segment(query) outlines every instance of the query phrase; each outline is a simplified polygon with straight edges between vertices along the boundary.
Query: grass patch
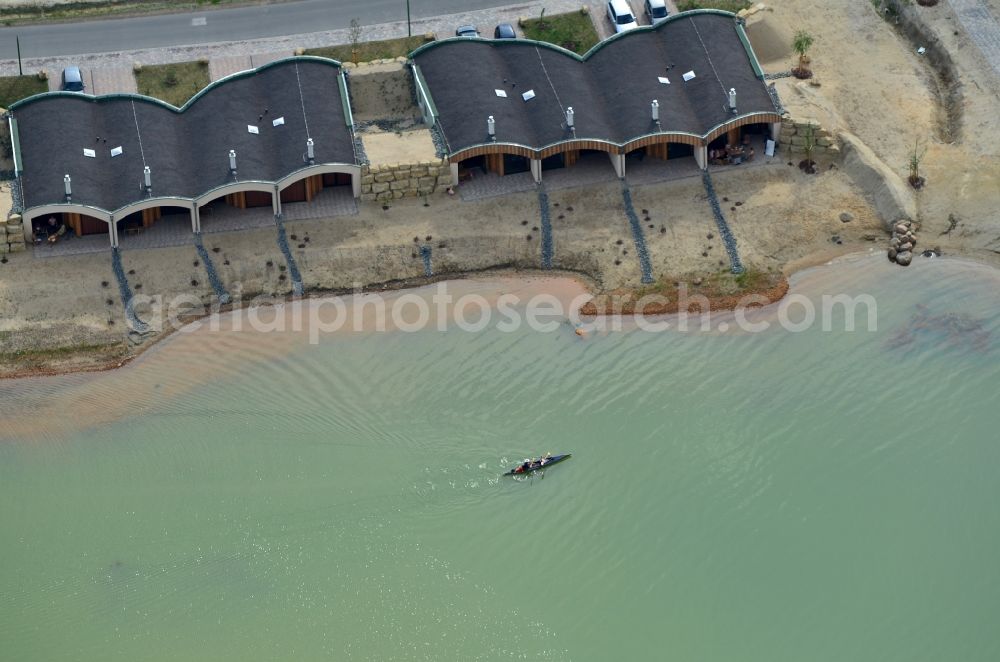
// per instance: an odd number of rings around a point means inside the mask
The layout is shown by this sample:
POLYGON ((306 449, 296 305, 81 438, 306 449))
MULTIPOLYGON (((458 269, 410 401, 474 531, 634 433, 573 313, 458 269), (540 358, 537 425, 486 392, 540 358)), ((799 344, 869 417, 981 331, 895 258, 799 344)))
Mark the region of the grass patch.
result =
POLYGON ((589 14, 578 12, 568 13, 527 20, 523 21, 522 28, 526 38, 551 43, 582 55, 599 42, 600 40, 589 14))
POLYGON ((409 52, 426 43, 427 39, 423 35, 410 37, 373 41, 358 42, 356 60, 352 53, 352 48, 351 44, 305 49, 304 54, 334 59, 343 62, 366 62, 379 59, 388 59, 407 56, 409 52))
POLYGON ((251 4, 249 0, 113 0, 107 1, 78 0, 52 6, 37 4, 25 5, 14 7, 0 7, 0 21, 4 26, 51 21, 62 21, 101 17, 117 17, 155 13, 177 12, 224 5, 251 4))
POLYGON ((775 286, 784 278, 779 271, 767 271, 748 267, 742 274, 735 274, 727 270, 700 276, 691 275, 680 279, 664 277, 655 283, 644 287, 636 291, 636 297, 657 294, 676 298, 679 291, 677 283, 687 288, 689 295, 701 294, 711 299, 715 299, 761 291, 775 286))
POLYGON ((15 102, 33 95, 48 92, 48 84, 46 80, 41 80, 37 75, 27 75, 25 76, 14 76, 0 77, 0 107, 7 108, 15 102))
POLYGON ((655 283, 636 289, 624 288, 604 294, 600 294, 581 308, 582 315, 611 314, 639 314, 652 315, 671 314, 686 310, 700 314, 706 311, 701 307, 706 301, 712 313, 739 307, 760 305, 764 301, 773 303, 785 296, 788 290, 788 283, 780 271, 750 268, 736 276, 726 269, 706 274, 689 274, 678 277, 663 276, 655 283))
POLYGON ((161 65, 144 65, 135 75, 138 93, 162 100, 179 107, 199 91, 207 86, 210 82, 207 62, 196 61, 161 65))
POLYGON ((684 11, 700 9, 718 9, 736 13, 741 10, 750 8, 753 4, 750 0, 681 0, 677 3, 679 11, 684 11))
POLYGON ((107 344, 83 344, 40 349, 30 349, 8 352, 0 352, 0 366, 7 368, 6 372, 17 372, 58 368, 59 366, 84 360, 115 360, 125 357, 127 350, 125 344, 121 342, 107 344))

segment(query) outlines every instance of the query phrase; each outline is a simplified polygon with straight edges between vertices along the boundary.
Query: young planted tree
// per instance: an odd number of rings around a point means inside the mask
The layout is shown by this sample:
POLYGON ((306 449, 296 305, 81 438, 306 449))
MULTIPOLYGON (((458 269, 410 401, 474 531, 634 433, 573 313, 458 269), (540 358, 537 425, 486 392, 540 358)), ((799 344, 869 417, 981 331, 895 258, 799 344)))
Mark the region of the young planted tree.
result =
POLYGON ((816 162, 812 160, 812 154, 814 149, 816 149, 816 131, 813 127, 812 122, 806 128, 804 136, 805 141, 802 145, 802 149, 806 152, 806 157, 799 165, 803 172, 809 175, 816 175, 816 162))
POLYGON ((920 174, 920 165, 926 153, 926 147, 920 149, 919 138, 917 138, 912 151, 909 156, 908 161, 909 172, 908 181, 913 188, 918 189, 922 187, 926 180, 920 174))
POLYGON ((792 45, 793 50, 798 56, 798 66, 792 70, 793 75, 801 79, 806 79, 812 77, 812 73, 808 66, 809 62, 808 53, 814 42, 814 38, 807 31, 801 30, 795 34, 792 45))
POLYGON ((359 19, 355 18, 350 21, 349 36, 349 40, 351 45, 352 61, 354 64, 358 64, 358 47, 361 40, 362 30, 359 19))

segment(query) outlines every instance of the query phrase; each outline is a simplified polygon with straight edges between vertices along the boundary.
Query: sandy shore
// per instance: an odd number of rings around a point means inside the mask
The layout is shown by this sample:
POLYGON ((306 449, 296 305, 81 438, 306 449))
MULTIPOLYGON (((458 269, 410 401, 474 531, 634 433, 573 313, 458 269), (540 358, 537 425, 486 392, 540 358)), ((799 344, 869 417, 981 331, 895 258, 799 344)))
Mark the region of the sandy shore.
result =
MULTIPOLYGON (((380 290, 426 283, 419 245, 431 245, 435 278, 449 278, 490 269, 536 270, 541 266, 538 199, 534 191, 477 202, 463 202, 445 195, 433 196, 425 207, 421 200, 402 200, 388 210, 362 204, 358 216, 286 223, 287 232, 298 237, 292 248, 307 293, 337 293, 362 288, 380 290)), ((0 267, 0 376, 107 368, 127 360, 143 350, 124 339, 126 325, 107 252, 53 259, 36 259, 22 253, 0 267)), ((864 248, 882 237, 878 219, 868 208, 861 193, 836 167, 812 178, 777 161, 769 167, 721 173, 715 179, 718 192, 733 201, 729 218, 745 263, 757 269, 776 271, 790 260, 833 247, 831 236, 840 235, 843 250, 864 248), (793 232, 777 228, 775 218, 797 217, 793 232), (837 220, 841 211, 851 211, 856 219, 847 225, 837 220)), ((593 293, 641 287, 639 262, 622 202, 620 183, 613 181, 598 186, 552 192, 554 268, 588 278, 593 293)), ((729 268, 699 177, 672 182, 632 187, 636 206, 646 209, 656 230, 647 232, 646 242, 655 275, 663 277, 707 277, 729 268)), ((245 301, 260 296, 285 298, 292 292, 273 227, 241 232, 205 235, 205 244, 228 291, 245 301)), ((193 245, 122 253, 123 265, 136 292, 168 301, 191 296, 208 307, 214 296, 193 245)), ((140 318, 150 312, 139 306, 140 318)))
MULTIPOLYGON (((801 26, 817 37, 812 55, 813 83, 781 78, 777 84, 783 102, 795 118, 816 118, 831 132, 847 131, 866 142, 890 169, 905 178, 907 156, 917 138, 928 148, 921 168, 928 184, 915 197, 921 248, 937 248, 997 266, 1000 257, 1000 144, 982 139, 994 119, 1000 84, 974 47, 959 47, 963 34, 947 2, 913 15, 952 52, 951 75, 955 89, 943 90, 941 66, 916 54, 910 39, 879 17, 868 2, 833 7, 818 0, 802 0, 754 16, 749 30, 767 71, 787 70, 793 64, 787 37, 801 26), (950 93, 958 89, 963 100, 958 113, 944 113, 950 93)), ((450 278, 497 268, 529 273, 541 267, 538 197, 531 192, 469 203, 441 194, 426 200, 398 200, 389 210, 363 203, 357 216, 286 223, 307 294, 402 288, 427 283, 419 245, 431 246, 434 278, 450 278)), ((767 274, 766 290, 780 295, 781 276, 843 254, 886 249, 888 234, 873 205, 870 181, 854 181, 838 160, 820 162, 818 175, 805 175, 783 154, 769 166, 726 170, 712 175, 745 265, 754 273, 767 274)), ((22 252, 0 265, 0 377, 104 369, 129 361, 166 334, 130 341, 107 252, 44 260, 22 252)), ((552 191, 554 268, 586 278, 593 295, 641 290, 640 266, 617 180, 582 188, 552 191)), ((636 208, 647 211, 644 228, 652 271, 660 283, 716 281, 729 266, 699 177, 631 187, 636 208)), ((205 235, 206 246, 227 289, 244 302, 260 296, 283 299, 292 293, 273 227, 241 232, 205 235)), ((135 292, 169 301, 184 295, 209 308, 214 296, 193 245, 122 253, 135 292)), ((723 307, 734 292, 721 289, 715 303, 723 307)))

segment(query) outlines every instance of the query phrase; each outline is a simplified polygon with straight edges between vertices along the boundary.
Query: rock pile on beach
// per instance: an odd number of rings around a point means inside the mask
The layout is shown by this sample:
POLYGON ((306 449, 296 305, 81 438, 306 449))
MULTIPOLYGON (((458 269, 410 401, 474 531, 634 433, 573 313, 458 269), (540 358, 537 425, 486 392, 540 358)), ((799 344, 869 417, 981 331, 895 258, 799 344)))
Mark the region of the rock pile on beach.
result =
POLYGON ((912 221, 906 220, 898 221, 894 224, 888 252, 888 259, 902 266, 907 266, 911 263, 917 240, 914 233, 914 225, 912 221))
POLYGON ((20 252, 25 250, 25 240, 21 216, 14 214, 4 221, 0 221, 0 255, 5 255, 8 253, 13 253, 20 252))

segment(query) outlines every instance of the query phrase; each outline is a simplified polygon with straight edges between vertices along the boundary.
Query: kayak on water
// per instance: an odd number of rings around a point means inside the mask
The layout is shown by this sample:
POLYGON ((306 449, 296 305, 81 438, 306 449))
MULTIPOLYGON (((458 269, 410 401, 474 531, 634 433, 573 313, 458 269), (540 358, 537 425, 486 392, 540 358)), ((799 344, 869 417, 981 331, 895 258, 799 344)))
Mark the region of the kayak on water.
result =
POLYGON ((549 454, 535 459, 527 459, 516 467, 503 474, 505 476, 527 475, 541 469, 546 468, 571 457, 571 454, 554 455, 549 454))

